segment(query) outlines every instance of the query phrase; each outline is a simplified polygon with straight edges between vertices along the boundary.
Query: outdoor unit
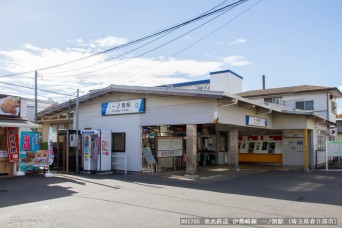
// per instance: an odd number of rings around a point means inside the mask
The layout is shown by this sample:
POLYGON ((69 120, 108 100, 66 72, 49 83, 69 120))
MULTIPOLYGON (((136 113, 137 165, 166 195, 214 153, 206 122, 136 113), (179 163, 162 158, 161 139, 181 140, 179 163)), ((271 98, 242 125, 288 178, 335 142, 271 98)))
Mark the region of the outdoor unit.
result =
POLYGON ((283 101, 282 98, 274 98, 274 103, 278 105, 283 105, 283 101))

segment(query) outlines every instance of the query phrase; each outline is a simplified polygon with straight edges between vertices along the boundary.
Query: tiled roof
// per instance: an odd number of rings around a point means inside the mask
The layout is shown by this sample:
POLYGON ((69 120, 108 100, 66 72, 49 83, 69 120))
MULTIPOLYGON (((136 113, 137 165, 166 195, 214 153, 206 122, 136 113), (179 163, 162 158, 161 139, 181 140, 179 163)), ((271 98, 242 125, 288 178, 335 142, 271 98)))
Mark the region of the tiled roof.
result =
POLYGON ((277 88, 265 89, 257 90, 253 90, 236 94, 243 97, 249 97, 266 96, 286 94, 297 93, 317 92, 322 91, 333 91, 338 92, 336 93, 340 95, 337 97, 342 97, 342 94, 337 87, 327 87, 323 86, 307 85, 302 85, 298 86, 284 87, 277 88))

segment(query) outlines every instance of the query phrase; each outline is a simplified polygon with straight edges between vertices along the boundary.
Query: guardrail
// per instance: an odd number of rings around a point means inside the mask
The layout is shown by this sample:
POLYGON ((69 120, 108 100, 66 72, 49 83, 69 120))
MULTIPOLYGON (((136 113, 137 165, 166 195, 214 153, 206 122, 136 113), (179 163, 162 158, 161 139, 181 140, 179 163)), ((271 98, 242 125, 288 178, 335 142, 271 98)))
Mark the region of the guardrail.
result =
MULTIPOLYGON (((124 158, 125 170, 125 175, 127 175, 127 159, 125 155, 112 155, 112 158, 124 158)), ((116 163, 112 163, 112 165, 118 164, 122 164, 117 162, 116 163)))

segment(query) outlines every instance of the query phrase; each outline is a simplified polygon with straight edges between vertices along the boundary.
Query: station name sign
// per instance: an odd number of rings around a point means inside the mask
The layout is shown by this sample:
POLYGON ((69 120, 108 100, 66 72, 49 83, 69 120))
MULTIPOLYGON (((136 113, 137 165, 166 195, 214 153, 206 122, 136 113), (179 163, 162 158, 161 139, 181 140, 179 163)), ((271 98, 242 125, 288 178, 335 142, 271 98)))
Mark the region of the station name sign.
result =
POLYGON ((246 125, 249 125, 261 127, 267 127, 267 119, 263 118, 255 117, 247 115, 246 116, 246 125))
POLYGON ((145 98, 141 98, 141 99, 128 100, 112 102, 103 102, 102 105, 102 116, 113 115, 127 114, 138 113, 144 113, 145 111, 145 98))

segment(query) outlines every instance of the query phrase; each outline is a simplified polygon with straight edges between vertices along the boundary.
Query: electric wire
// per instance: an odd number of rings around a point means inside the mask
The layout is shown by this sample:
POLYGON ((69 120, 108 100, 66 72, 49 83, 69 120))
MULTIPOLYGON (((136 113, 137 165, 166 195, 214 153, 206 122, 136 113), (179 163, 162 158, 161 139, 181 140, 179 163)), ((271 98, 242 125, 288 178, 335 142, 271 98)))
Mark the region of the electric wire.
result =
MULTIPOLYGON (((61 95, 70 96, 72 97, 73 95, 68 94, 59 92, 52 91, 43 89, 38 89, 36 90, 49 93, 61 95)), ((0 82, 2 84, 13 86, 14 86, 27 89, 35 89, 35 88, 27 86, 20 85, 9 83, 4 82, 0 82)))
MULTIPOLYGON (((138 47, 130 50, 121 54, 107 59, 103 61, 98 62, 87 66, 76 68, 69 70, 54 72, 46 72, 43 74, 48 75, 55 74, 66 73, 78 70, 84 69, 98 65, 109 61, 115 59, 119 58, 133 52, 142 48, 164 37, 177 30, 173 30, 171 31, 170 31, 145 44, 138 47)), ((219 4, 203 13, 202 15, 211 11, 227 2, 229 0, 225 0, 219 4)), ((234 0, 230 0, 231 3, 234 0)))
MULTIPOLYGON (((51 66, 38 69, 36 70, 38 71, 42 71, 63 66, 70 64, 90 58, 96 56, 100 55, 132 45, 146 40, 162 34, 166 33, 170 31, 175 30, 192 23, 210 16, 221 12, 232 6, 240 4, 248 0, 239 0, 233 3, 222 7, 216 10, 213 10, 207 13, 201 15, 189 20, 179 24, 163 30, 141 38, 135 40, 122 45, 117 46, 103 51, 99 52, 80 58, 51 66)), ((29 71, 10 74, 2 75, 0 77, 18 76, 19 75, 26 74, 34 72, 34 70, 29 71)))
MULTIPOLYGON (((232 9, 236 7, 237 5, 236 6, 232 6, 232 7, 227 9, 220 14, 196 27, 180 35, 173 39, 162 44, 139 55, 125 60, 120 62, 113 65, 90 71, 87 72, 62 76, 65 77, 79 76, 96 72, 117 66, 133 60, 150 53, 167 45, 190 33, 202 27, 212 21, 221 16, 232 9)), ((244 2, 249 1, 247 0, 242 0, 241 4, 244 2)))
MULTIPOLYGON (((207 34, 196 41, 189 45, 177 52, 171 55, 170 57, 174 57, 183 52, 194 46, 211 35, 218 31, 227 25, 241 16, 254 7, 262 1, 263 0, 260 0, 258 1, 243 11, 228 21, 217 28, 208 33, 207 34)), ((162 61, 158 63, 157 63, 150 67, 142 71, 141 71, 134 75, 132 76, 136 76, 148 70, 152 69, 152 68, 165 62, 166 61, 162 61)), ((140 85, 145 85, 149 83, 144 83, 140 85)), ((119 81, 121 81, 120 79, 119 81)))

